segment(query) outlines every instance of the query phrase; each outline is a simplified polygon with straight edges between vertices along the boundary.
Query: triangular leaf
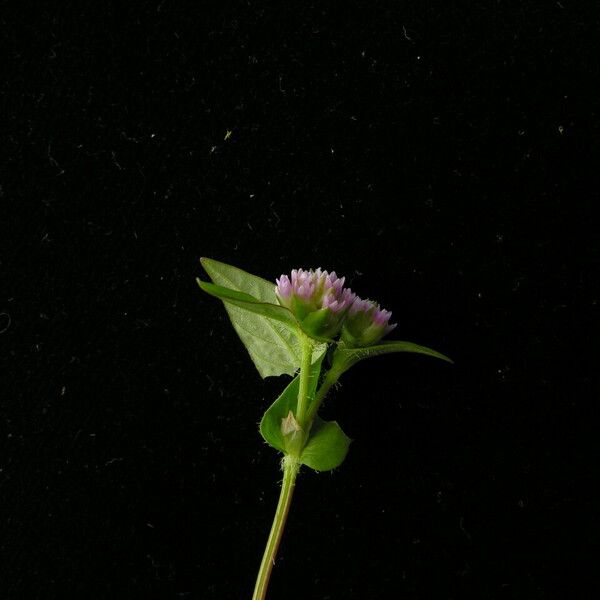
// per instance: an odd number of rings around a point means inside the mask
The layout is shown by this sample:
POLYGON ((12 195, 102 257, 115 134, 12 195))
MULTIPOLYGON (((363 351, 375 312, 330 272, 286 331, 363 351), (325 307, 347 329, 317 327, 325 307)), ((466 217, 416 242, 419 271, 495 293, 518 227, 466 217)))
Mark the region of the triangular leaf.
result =
POLYGON ((347 454, 351 440, 343 431, 336 421, 324 421, 320 417, 316 416, 311 430, 309 439, 302 453, 300 460, 302 463, 317 471, 327 471, 337 467, 343 462, 347 454))
POLYGON ((409 342, 403 341, 385 341, 377 345, 360 348, 348 348, 341 342, 333 354, 333 364, 332 368, 341 374, 347 370, 359 361, 370 357, 384 354, 400 352, 417 353, 435 357, 453 364, 451 359, 444 355, 432 349, 409 342))
MULTIPOLYGON (((286 452, 284 437, 281 428, 282 420, 286 418, 290 411, 296 413, 300 377, 296 376, 264 414, 260 424, 260 433, 267 443, 276 449, 282 452, 286 452)), ((323 345, 316 348, 313 354, 313 361, 309 378, 308 393, 309 401, 306 406, 310 406, 311 401, 314 397, 315 391, 318 383, 322 361, 325 354, 326 345, 323 345)))
MULTIPOLYGON (((301 349, 296 334, 286 325, 275 319, 251 312, 228 301, 224 301, 224 305, 234 328, 248 351, 261 377, 276 376, 283 374, 293 375, 301 364, 301 349)), ((211 259, 201 258, 202 264, 215 284, 250 295, 259 301, 275 304, 277 302, 275 294, 275 284, 234 267, 211 259)))

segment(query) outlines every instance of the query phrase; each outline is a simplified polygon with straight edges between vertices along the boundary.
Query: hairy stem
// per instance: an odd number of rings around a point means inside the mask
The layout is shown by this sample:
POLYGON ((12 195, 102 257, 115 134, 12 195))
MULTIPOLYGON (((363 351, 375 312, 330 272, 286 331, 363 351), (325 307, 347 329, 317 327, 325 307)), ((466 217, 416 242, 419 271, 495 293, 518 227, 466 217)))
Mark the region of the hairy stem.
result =
POLYGON ((313 343, 308 336, 302 334, 301 341, 301 352, 302 350, 299 387, 297 410, 295 417, 299 425, 304 429, 305 423, 305 418, 308 402, 308 390, 313 347, 313 343))
POLYGON ((306 417, 307 422, 312 422, 322 402, 331 388, 338 380, 341 374, 337 370, 332 369, 327 372, 319 389, 316 394, 313 402, 309 408, 306 417))
POLYGON ((269 536, 258 574, 253 596, 251 600, 264 600, 266 596, 269 581, 276 555, 282 536, 285 524, 290 507, 296 478, 299 468, 299 464, 296 458, 286 454, 283 460, 283 469, 284 475, 279 500, 274 519, 269 536))

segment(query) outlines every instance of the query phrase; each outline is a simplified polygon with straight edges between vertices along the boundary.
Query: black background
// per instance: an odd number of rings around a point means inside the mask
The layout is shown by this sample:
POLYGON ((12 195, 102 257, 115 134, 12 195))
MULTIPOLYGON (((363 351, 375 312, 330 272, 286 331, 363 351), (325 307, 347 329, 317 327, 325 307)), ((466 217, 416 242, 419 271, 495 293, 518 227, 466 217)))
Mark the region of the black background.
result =
POLYGON ((391 337, 429 345, 455 358, 455 366, 411 354, 381 357, 355 366, 326 404, 323 414, 337 420, 354 440, 346 462, 332 474, 302 471, 269 598, 592 598, 584 580, 596 537, 589 488, 595 468, 596 428, 591 419, 593 353, 587 352, 598 307, 591 274, 598 263, 597 229, 591 217, 596 163, 598 62, 594 50, 599 16, 592 3, 557 2, 184 3, 166 0, 149 4, 65 3, 58 9, 3 6, 2 152, 0 346, 3 377, 0 563, 4 598, 249 598, 279 491, 278 457, 258 436, 256 424, 287 378, 260 379, 218 301, 199 292, 200 255, 219 259, 270 279, 297 266, 336 269, 359 294, 378 299, 399 324, 391 337))

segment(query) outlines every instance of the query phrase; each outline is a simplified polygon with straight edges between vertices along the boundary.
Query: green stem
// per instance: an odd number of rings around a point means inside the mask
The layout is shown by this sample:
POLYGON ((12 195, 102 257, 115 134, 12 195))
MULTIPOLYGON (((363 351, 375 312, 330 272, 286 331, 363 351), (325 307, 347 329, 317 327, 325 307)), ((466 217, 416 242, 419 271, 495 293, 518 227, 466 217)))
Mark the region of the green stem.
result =
POLYGON ((274 563, 276 554, 279 546, 290 507, 296 478, 299 468, 299 463, 296 458, 286 454, 283 460, 283 467, 284 475, 279 499, 273 523, 259 570, 252 600, 265 600, 270 577, 274 563))
POLYGON ((315 398, 308 411, 306 417, 307 422, 312 422, 322 402, 331 388, 338 380, 341 374, 337 370, 331 369, 327 373, 320 387, 315 396, 315 398))
POLYGON ((310 338, 306 335, 302 335, 301 340, 301 362, 299 388, 297 409, 295 417, 299 425, 304 429, 305 423, 305 414, 307 409, 308 399, 308 389, 312 358, 313 344, 310 338))

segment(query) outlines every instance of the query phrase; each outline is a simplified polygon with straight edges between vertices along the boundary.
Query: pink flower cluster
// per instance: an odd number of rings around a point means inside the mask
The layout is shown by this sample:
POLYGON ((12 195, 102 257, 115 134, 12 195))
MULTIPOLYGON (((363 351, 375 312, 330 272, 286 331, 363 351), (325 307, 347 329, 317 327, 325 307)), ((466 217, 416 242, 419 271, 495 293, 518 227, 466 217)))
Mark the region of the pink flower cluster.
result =
POLYGON ((298 300, 308 309, 313 311, 323 308, 328 308, 336 314, 350 307, 356 296, 349 288, 344 288, 345 277, 339 278, 334 271, 330 273, 319 268, 315 270, 293 269, 290 277, 283 275, 277 280, 276 294, 281 305, 294 310, 294 299, 298 300))
POLYGON ((342 338, 348 343, 359 346, 372 344, 395 328, 397 324, 388 324, 392 312, 382 309, 376 302, 361 299, 349 288, 344 288, 345 277, 339 278, 335 272, 328 273, 320 268, 315 270, 293 269, 290 276, 282 275, 278 280, 275 292, 279 303, 292 311, 301 320, 318 311, 328 313, 332 318, 326 321, 329 333, 344 326, 342 338))
POLYGON ((392 312, 381 308, 379 304, 370 300, 364 300, 358 297, 357 296, 349 310, 348 317, 349 318, 357 316, 361 313, 371 321, 374 326, 383 328, 383 335, 386 335, 392 331, 397 325, 396 323, 392 324, 389 324, 392 312))

